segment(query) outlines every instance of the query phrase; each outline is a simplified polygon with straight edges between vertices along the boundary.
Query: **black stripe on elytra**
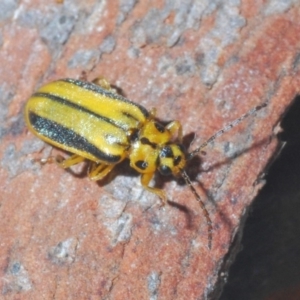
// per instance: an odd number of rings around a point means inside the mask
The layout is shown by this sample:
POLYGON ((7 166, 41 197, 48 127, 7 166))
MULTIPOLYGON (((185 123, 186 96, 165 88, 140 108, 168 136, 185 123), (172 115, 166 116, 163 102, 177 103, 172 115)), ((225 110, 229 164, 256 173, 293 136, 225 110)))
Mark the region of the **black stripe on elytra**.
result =
POLYGON ((70 101, 66 99, 49 93, 44 93, 38 92, 33 94, 33 97, 39 97, 46 98, 49 100, 58 102, 66 106, 71 107, 82 112, 92 115, 101 120, 111 124, 125 131, 128 129, 126 128, 122 128, 118 122, 117 124, 114 120, 98 114, 88 109, 70 101))
POLYGON ((149 117, 149 112, 142 106, 136 103, 131 101, 124 97, 116 93, 111 92, 105 89, 104 89, 98 85, 91 82, 89 82, 73 79, 67 78, 68 79, 63 79, 59 80, 62 81, 70 83, 80 87, 84 89, 92 91, 113 99, 117 99, 118 100, 129 104, 135 106, 140 109, 143 115, 147 118, 149 117))
POLYGON ((83 151, 89 153, 94 156, 98 159, 110 163, 116 163, 120 161, 120 156, 107 154, 103 152, 92 144, 85 138, 81 136, 73 131, 57 123, 45 118, 41 117, 34 113, 30 111, 29 116, 30 123, 37 132, 47 138, 60 144, 83 151))
POLYGON ((138 122, 140 121, 131 114, 127 112, 123 112, 122 110, 122 114, 127 117, 132 119, 136 122, 138 122))

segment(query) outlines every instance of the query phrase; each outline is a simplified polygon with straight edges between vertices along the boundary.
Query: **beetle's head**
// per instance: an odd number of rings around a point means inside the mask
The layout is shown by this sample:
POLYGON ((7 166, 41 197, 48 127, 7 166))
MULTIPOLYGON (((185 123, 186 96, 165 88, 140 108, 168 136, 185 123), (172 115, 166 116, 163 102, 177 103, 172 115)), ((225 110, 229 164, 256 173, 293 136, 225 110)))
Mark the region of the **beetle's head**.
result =
POLYGON ((173 143, 175 144, 168 144, 164 145, 159 149, 158 164, 158 168, 159 172, 163 175, 171 175, 171 174, 177 177, 181 175, 181 172, 184 168, 186 164, 186 153, 185 149, 182 145, 173 143))

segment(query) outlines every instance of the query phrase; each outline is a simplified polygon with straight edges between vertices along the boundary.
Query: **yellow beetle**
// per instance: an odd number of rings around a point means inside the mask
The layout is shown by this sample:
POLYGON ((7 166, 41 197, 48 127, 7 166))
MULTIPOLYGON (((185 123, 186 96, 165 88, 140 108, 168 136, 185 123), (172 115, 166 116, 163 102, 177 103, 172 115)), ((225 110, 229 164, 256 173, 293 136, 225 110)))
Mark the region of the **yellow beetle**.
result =
POLYGON ((62 168, 68 168, 85 160, 90 162, 88 176, 93 180, 99 180, 103 178, 112 170, 115 165, 128 158, 130 162, 130 166, 141 174, 141 182, 144 188, 157 195, 166 203, 165 193, 160 189, 148 186, 156 170, 165 175, 182 176, 199 202, 204 213, 208 228, 209 247, 211 247, 212 235, 212 223, 208 212, 203 202, 192 185, 190 180, 184 169, 187 161, 199 153, 201 149, 217 137, 227 131, 248 116, 265 106, 265 104, 256 107, 215 134, 203 144, 192 152, 188 153, 182 144, 182 127, 179 121, 174 121, 165 126, 158 122, 155 118, 155 110, 148 112, 144 107, 117 94, 104 79, 98 80, 97 84, 75 79, 62 79, 43 86, 31 96, 25 107, 25 119, 29 130, 46 142, 74 154, 65 160, 58 156, 56 161, 62 168))

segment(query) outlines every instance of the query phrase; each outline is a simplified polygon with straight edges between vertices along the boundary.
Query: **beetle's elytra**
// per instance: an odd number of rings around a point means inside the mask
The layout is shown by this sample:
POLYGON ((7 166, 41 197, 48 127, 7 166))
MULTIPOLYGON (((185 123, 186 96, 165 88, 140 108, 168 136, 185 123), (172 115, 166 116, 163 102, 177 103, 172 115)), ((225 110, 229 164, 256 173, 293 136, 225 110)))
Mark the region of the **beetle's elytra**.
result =
POLYGON ((26 123, 31 132, 50 144, 65 150, 73 154, 71 157, 57 162, 61 167, 66 168, 86 160, 91 164, 87 175, 93 180, 99 180, 103 178, 112 170, 115 165, 128 158, 130 162, 130 166, 141 174, 141 182, 144 188, 160 197, 165 204, 166 200, 165 192, 160 189, 148 186, 156 170, 165 175, 182 176, 190 187, 204 213, 208 228, 208 239, 210 248, 212 239, 212 223, 208 212, 203 202, 192 185, 190 180, 185 170, 186 162, 197 154, 210 142, 240 122, 248 116, 265 106, 265 104, 256 107, 218 132, 195 150, 189 153, 185 149, 182 144, 182 127, 179 121, 174 121, 164 126, 155 119, 154 110, 149 112, 144 107, 117 94, 104 79, 100 80, 98 84, 72 79, 62 79, 43 86, 28 100, 25 109, 25 117, 26 123))

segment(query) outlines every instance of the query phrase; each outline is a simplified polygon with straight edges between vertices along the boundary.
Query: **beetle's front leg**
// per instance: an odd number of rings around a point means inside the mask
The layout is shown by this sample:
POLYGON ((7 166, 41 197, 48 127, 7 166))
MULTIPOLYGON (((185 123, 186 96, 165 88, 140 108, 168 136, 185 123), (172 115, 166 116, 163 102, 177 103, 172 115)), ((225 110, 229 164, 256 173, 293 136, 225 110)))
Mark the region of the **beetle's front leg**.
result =
POLYGON ((178 121, 172 121, 171 123, 167 124, 166 128, 171 132, 172 136, 178 135, 177 136, 177 138, 180 143, 182 143, 182 126, 180 122, 178 121))
POLYGON ((154 174, 155 173, 145 173, 141 175, 141 183, 144 188, 150 192, 151 192, 157 195, 161 200, 162 205, 165 205, 167 201, 166 195, 164 191, 160 189, 151 187, 149 186, 149 182, 150 182, 154 174))

